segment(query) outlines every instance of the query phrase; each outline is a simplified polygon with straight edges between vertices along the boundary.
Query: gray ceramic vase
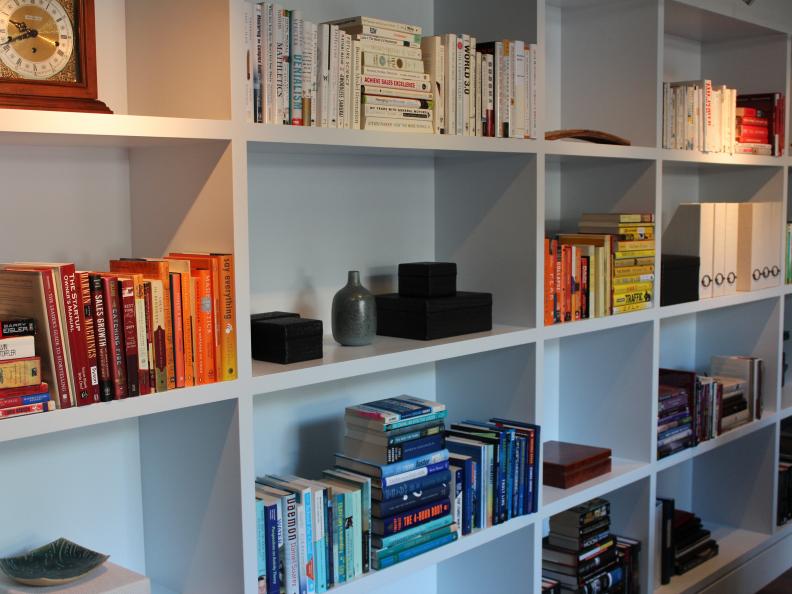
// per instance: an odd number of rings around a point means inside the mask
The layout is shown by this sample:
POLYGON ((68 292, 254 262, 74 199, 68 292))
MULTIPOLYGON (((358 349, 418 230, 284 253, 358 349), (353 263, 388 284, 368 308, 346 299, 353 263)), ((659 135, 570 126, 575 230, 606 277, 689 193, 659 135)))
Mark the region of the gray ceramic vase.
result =
POLYGON ((332 333, 335 340, 343 346, 362 346, 371 344, 376 333, 376 302, 374 297, 366 288, 361 285, 359 271, 348 271, 348 283, 334 295, 332 305, 332 333))

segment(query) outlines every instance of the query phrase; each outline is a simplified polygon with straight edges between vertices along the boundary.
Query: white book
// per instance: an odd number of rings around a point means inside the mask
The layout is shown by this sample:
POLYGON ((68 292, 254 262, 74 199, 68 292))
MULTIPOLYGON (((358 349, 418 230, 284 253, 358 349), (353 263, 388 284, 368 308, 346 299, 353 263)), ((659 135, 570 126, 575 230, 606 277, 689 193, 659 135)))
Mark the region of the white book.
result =
POLYGON ((290 80, 290 99, 289 103, 290 107, 289 121, 291 125, 304 126, 302 109, 303 103, 303 65, 304 21, 300 10, 292 10, 289 17, 290 29, 290 65, 291 69, 290 80))
POLYGON ((262 6, 258 3, 252 6, 251 36, 252 50, 250 61, 252 84, 252 102, 251 109, 253 121, 259 123, 265 121, 263 112, 264 90, 264 79, 262 76, 262 65, 263 61, 266 57, 264 53, 268 47, 265 44, 266 39, 264 35, 264 20, 265 15, 262 11, 262 6))
POLYGON ((363 53, 361 49, 361 43, 355 39, 352 43, 352 53, 353 57, 352 64, 352 89, 353 93, 352 102, 352 128, 358 130, 361 128, 361 105, 362 101, 361 92, 361 83, 362 59, 363 53))
POLYGON ((538 70, 538 50, 536 44, 529 44, 531 55, 531 76, 529 81, 530 87, 530 94, 531 98, 530 102, 531 110, 529 134, 530 138, 537 138, 538 114, 538 88, 537 84, 538 70))
POLYGON ((444 48, 441 36, 423 37, 421 47, 423 54, 423 62, 426 72, 430 78, 434 100, 433 106, 434 116, 433 120, 435 132, 439 134, 444 133, 445 123, 444 80, 444 48))
POLYGON ((532 56, 532 52, 529 44, 525 44, 525 84, 524 107, 524 138, 531 138, 531 122, 532 106, 531 108, 532 92, 531 86, 533 65, 532 56))
POLYGON ((486 98, 486 109, 485 120, 487 123, 487 129, 486 136, 495 136, 495 73, 494 56, 491 54, 486 54, 485 57, 487 65, 486 98))
MULTIPOLYGON (((399 57, 416 60, 422 60, 424 53, 421 48, 402 46, 369 39, 362 40, 359 36, 355 36, 355 40, 360 41, 362 52, 370 52, 384 54, 395 57, 399 57)), ((428 38, 423 38, 422 42, 428 38)))
POLYGON ((256 48, 255 50, 256 38, 255 34, 256 28, 256 10, 261 11, 252 2, 248 1, 243 3, 243 35, 245 51, 245 107, 246 121, 250 123, 254 122, 254 112, 253 107, 254 99, 253 95, 254 59, 256 55, 256 48))
POLYGON ((663 254, 695 256, 700 258, 699 271, 699 298, 703 299, 713 297, 714 273, 713 269, 714 225, 714 203, 705 203, 701 204, 680 204, 663 236, 663 254))
POLYGON ((417 25, 408 24, 371 17, 363 16, 357 16, 334 21, 331 23, 344 27, 372 27, 385 29, 409 34, 418 35, 422 35, 422 28, 417 25))
POLYGON ((431 120, 421 120, 399 119, 376 117, 370 117, 363 120, 363 128, 367 130, 394 132, 427 133, 433 133, 433 125, 431 120))
POLYGON ((352 128, 351 107, 352 93, 351 84, 352 80, 351 77, 352 59, 351 44, 352 40, 350 35, 344 33, 342 38, 343 64, 343 68, 341 74, 341 82, 343 85, 343 98, 345 109, 343 124, 342 128, 352 128))
POLYGON ((669 97, 671 91, 669 83, 665 82, 663 84, 663 127, 662 144, 663 148, 667 149, 671 148, 670 143, 670 120, 671 110, 669 97))
POLYGON ((365 105, 363 108, 363 114, 365 118, 374 117, 390 117, 400 119, 432 120, 433 114, 431 109, 415 108, 393 106, 365 105))
POLYGON ((514 55, 513 56, 513 89, 511 97, 512 107, 512 118, 510 128, 510 136, 513 138, 525 138, 525 97, 526 63, 524 42, 518 40, 513 42, 514 55))
POLYGON ((339 72, 340 50, 340 32, 337 26, 331 24, 330 29, 330 65, 329 82, 328 105, 328 127, 333 128, 338 128, 339 108, 339 72))
POLYGON ((314 96, 315 98, 316 76, 316 24, 304 20, 303 27, 303 65, 302 105, 303 125, 308 126, 314 125, 315 119, 314 111, 315 107, 314 96))
POLYGON ((278 113, 277 122, 281 124, 290 124, 289 92, 290 86, 290 58, 289 54, 290 42, 290 32, 288 12, 276 3, 275 8, 276 43, 277 61, 276 82, 278 113))
POLYGON ((778 255, 771 252, 781 250, 775 235, 772 231, 774 224, 773 217, 777 211, 773 203, 764 202, 740 203, 739 208, 738 233, 738 258, 737 291, 752 291, 771 287, 778 283, 779 275, 773 276, 773 266, 777 266, 778 255))
POLYGON ((264 89, 264 121, 271 124, 279 123, 278 118, 277 80, 278 58, 276 33, 277 27, 277 17, 274 4, 269 2, 264 4, 262 9, 264 18, 262 27, 263 59, 260 66, 264 75, 262 82, 264 89))
POLYGON ((404 80, 412 80, 426 82, 430 82, 430 76, 425 73, 399 71, 390 69, 363 65, 363 74, 370 76, 377 76, 387 78, 392 78, 404 80))
POLYGON ((476 37, 469 36, 466 51, 467 52, 468 70, 470 74, 466 98, 468 109, 468 115, 467 134, 470 136, 476 136, 476 112, 475 89, 477 88, 476 67, 476 37))
POLYGON ((445 36, 444 50, 445 48, 444 76, 445 80, 444 99, 444 104, 446 120, 446 134, 456 135, 456 51, 457 43, 455 34, 449 34, 445 36))
POLYGON ((17 337, 11 337, 0 339, 0 361, 5 361, 20 358, 35 357, 35 336, 19 336, 17 337))
POLYGON ((467 111, 465 105, 465 96, 464 92, 465 86, 465 44, 463 35, 457 35, 456 48, 456 130, 456 134, 461 136, 465 135, 465 130, 467 122, 467 111))
POLYGON ((346 49, 345 45, 347 34, 340 30, 339 37, 339 45, 338 49, 339 53, 338 62, 338 96, 337 103, 338 109, 337 128, 346 128, 346 81, 344 73, 347 67, 346 60, 346 49))
POLYGON ((473 88, 475 104, 475 111, 472 130, 473 136, 482 136, 482 126, 481 122, 482 106, 482 78, 483 74, 482 70, 483 62, 481 52, 476 52, 475 66, 475 83, 473 88))
POLYGON ((509 92, 507 58, 506 53, 508 49, 508 42, 496 42, 495 46, 496 50, 495 59, 495 87, 496 137, 505 137, 504 130, 507 130, 508 122, 508 114, 507 105, 509 92))
POLYGON ((380 52, 364 51, 363 56, 363 62, 364 66, 368 67, 388 69, 401 72, 410 72, 423 74, 425 71, 424 61, 420 59, 410 59, 392 55, 387 53, 380 52))
POLYGON ((318 86, 317 91, 317 119, 318 125, 325 128, 329 126, 329 117, 330 57, 330 27, 327 23, 318 24, 317 47, 317 82, 318 86))

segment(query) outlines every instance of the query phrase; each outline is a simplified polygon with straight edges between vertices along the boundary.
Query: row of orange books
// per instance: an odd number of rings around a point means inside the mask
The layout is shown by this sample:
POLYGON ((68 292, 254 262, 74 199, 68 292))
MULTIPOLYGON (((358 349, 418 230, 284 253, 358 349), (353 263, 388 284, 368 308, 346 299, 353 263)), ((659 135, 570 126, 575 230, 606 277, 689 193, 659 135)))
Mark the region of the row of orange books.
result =
POLYGON ((173 253, 163 258, 110 260, 108 272, 78 271, 73 263, 26 262, 0 265, 0 320, 32 320, 35 325, 35 351, 41 362, 41 380, 47 383, 54 408, 66 408, 160 392, 185 387, 235 379, 237 375, 235 287, 233 255, 227 254, 190 253, 173 253))

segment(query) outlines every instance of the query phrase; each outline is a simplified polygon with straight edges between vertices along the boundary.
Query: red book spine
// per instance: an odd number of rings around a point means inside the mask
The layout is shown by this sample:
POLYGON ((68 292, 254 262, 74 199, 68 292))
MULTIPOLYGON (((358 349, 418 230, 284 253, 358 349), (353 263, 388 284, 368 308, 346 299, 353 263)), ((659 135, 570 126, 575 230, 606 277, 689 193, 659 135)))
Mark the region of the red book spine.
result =
POLYGON ((574 296, 574 319, 579 321, 582 317, 582 295, 581 291, 582 287, 581 279, 582 263, 582 258, 580 249, 576 247, 575 250, 574 271, 574 276, 573 280, 574 284, 573 292, 574 296))
POLYGON ((91 297, 92 301, 96 347, 98 366, 98 376, 101 401, 111 401, 114 397, 113 383, 110 367, 110 355, 107 334, 107 313, 103 288, 103 278, 98 275, 90 275, 91 297))
POLYGON ((740 124, 742 125, 737 125, 737 136, 767 136, 769 130, 767 124, 763 126, 740 124))
POLYGON ((127 397, 126 366, 123 339, 123 329, 121 305, 118 290, 118 281, 116 276, 102 277, 105 302, 107 309, 107 340, 109 355, 110 371, 112 380, 114 400, 121 399, 127 397))
POLYGON ((553 277, 555 269, 553 262, 552 246, 550 238, 545 238, 544 243, 544 325, 553 325, 553 294, 554 282, 553 277))
POLYGON ((48 384, 43 383, 36 386, 26 386, 15 388, 8 388, 0 391, 0 409, 22 406, 33 403, 26 401, 26 397, 39 395, 48 393, 48 384))
POLYGON ((563 321, 561 291, 562 268, 561 251, 559 248, 558 240, 556 239, 552 241, 554 257, 555 272, 554 283, 555 281, 554 294, 554 323, 560 323, 563 321))
POLYGON ((757 117, 757 109, 749 107, 737 107, 736 112, 737 117, 757 117))
POLYGON ((127 390, 128 396, 139 396, 141 392, 139 384, 138 348, 137 339, 136 308, 133 280, 129 279, 123 279, 118 282, 119 286, 123 324, 124 350, 126 365, 127 390))
POLYGON ((767 129, 769 126, 769 122, 768 118, 762 118, 751 116, 745 116, 743 117, 737 117, 737 123, 739 127, 740 125, 744 126, 761 127, 767 129))
POLYGON ((581 275, 580 279, 581 283, 581 317, 587 320, 590 316, 589 305, 589 257, 584 255, 581 259, 581 275))
POLYGON ((572 306, 572 276, 573 272, 572 253, 572 246, 566 245, 564 247, 564 278, 563 280, 565 288, 565 316, 564 321, 571 321, 574 317, 574 312, 572 306))
POLYGON ((53 378, 58 388, 60 408, 69 408, 74 405, 66 365, 65 346, 63 342, 64 338, 61 333, 56 292, 52 270, 39 270, 42 279, 47 310, 47 321, 50 331, 54 361, 55 373, 57 377, 53 378))
POLYGON ((153 299, 151 282, 144 282, 144 297, 146 317, 146 338, 149 357, 149 377, 148 381, 149 389, 149 393, 153 392, 156 385, 156 364, 154 347, 153 316, 153 299))
POLYGON ((49 410, 49 402, 44 403, 40 403, 0 409, 0 418, 4 418, 27 415, 30 414, 45 412, 49 410))
POLYGON ((86 272, 76 272, 76 281, 80 291, 82 300, 82 317, 84 321, 83 325, 85 342, 86 358, 91 386, 92 402, 101 402, 97 358, 97 353, 95 337, 95 324, 93 314, 93 307, 90 284, 90 275, 86 272))
POLYGON ((173 326, 173 341, 174 359, 176 375, 176 387, 181 388, 185 386, 185 364, 183 318, 183 312, 181 284, 181 274, 177 273, 170 273, 171 291, 171 318, 173 326))
POLYGON ((737 142, 741 143, 754 144, 769 144, 773 146, 773 150, 775 150, 774 143, 770 140, 769 136, 766 132, 764 135, 737 135, 737 142))
POLYGON ((95 395, 91 380, 85 336, 85 314, 83 306, 82 290, 77 281, 75 267, 71 264, 60 267, 60 271, 66 316, 66 324, 70 350, 72 371, 76 392, 75 396, 77 406, 88 405, 98 401, 98 388, 95 395))
POLYGON ((775 111, 774 126, 778 141, 777 149, 773 154, 777 156, 782 156, 785 151, 785 96, 782 94, 778 94, 775 106, 775 111))

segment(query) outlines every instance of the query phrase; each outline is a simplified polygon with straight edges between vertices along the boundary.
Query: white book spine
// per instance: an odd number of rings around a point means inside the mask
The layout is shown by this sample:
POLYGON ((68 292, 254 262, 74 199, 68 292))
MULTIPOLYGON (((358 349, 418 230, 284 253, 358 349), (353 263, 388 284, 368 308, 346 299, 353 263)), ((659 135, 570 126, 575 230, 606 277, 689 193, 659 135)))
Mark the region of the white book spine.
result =
POLYGON ((446 122, 446 134, 456 135, 456 36, 452 34, 447 34, 445 40, 445 58, 444 67, 445 81, 444 98, 446 122))
POLYGON ((399 71, 388 69, 363 65, 363 74, 370 76, 377 76, 387 78, 394 78, 404 80, 410 80, 426 82, 430 82, 430 75, 423 73, 399 71))
POLYGON ((359 16, 332 22, 336 25, 350 27, 358 26, 365 27, 372 27, 385 29, 413 35, 422 35, 422 29, 420 26, 408 24, 371 17, 359 16))
POLYGON ((434 36, 422 39, 423 62, 426 72, 429 76, 434 100, 433 105, 434 118, 433 118, 435 133, 443 133, 445 125, 445 113, 443 96, 444 84, 444 49, 441 36, 434 36))
POLYGON ((314 39, 314 27, 313 23, 307 21, 303 21, 303 38, 302 77, 302 96, 301 100, 302 106, 303 126, 310 126, 313 115, 312 86, 315 79, 315 54, 313 41, 314 39))
POLYGON ((353 63, 352 68, 353 84, 352 124, 352 128, 359 130, 361 127, 361 84, 362 58, 362 51, 359 41, 352 41, 353 53, 353 63))
POLYGON ((513 86, 511 98, 512 104, 512 118, 510 128, 510 136, 513 138, 524 138, 525 134, 525 94, 526 64, 524 43, 518 40, 513 42, 514 55, 513 56, 513 86))
POLYGON ((329 79, 330 75, 330 25, 323 23, 318 25, 317 53, 318 59, 318 68, 317 79, 318 83, 317 96, 318 103, 317 112, 318 125, 324 128, 329 127, 329 91, 330 83, 329 79))
POLYGON ((338 101, 339 81, 340 40, 340 32, 337 26, 331 25, 330 30, 330 63, 328 103, 328 126, 331 128, 337 128, 339 111, 338 101))
POLYGON ((494 136, 495 128, 495 66, 494 57, 491 53, 485 56, 487 64, 487 86, 486 91, 487 95, 485 120, 487 124, 487 128, 486 136, 494 136))
POLYGON ((0 361, 4 361, 21 358, 35 357, 35 337, 31 336, 24 336, 22 337, 11 337, 0 340, 0 361))
POLYGON ((482 78, 483 74, 482 69, 482 55, 480 52, 476 52, 475 66, 475 83, 473 88, 475 104, 475 111, 473 123, 473 136, 482 136, 482 125, 481 121, 482 107, 482 95, 481 91, 482 87, 482 78))
POLYGON ((726 283, 726 264, 725 260, 726 250, 726 203, 715 203, 714 208, 713 253, 713 263, 712 267, 713 273, 712 297, 719 297, 725 295, 726 283))
POLYGON ((338 98, 337 102, 338 108, 337 128, 346 128, 347 111, 346 94, 346 80, 345 76, 346 64, 346 35, 342 30, 339 34, 339 49, 338 72, 338 98))
POLYGON ((401 72, 424 73, 424 61, 411 59, 376 52, 366 51, 363 54, 363 62, 364 66, 369 67, 387 69, 401 72))
POLYGON ((289 12, 290 32, 290 64, 291 68, 290 83, 290 121, 291 125, 303 126, 302 106, 303 100, 303 54, 304 22, 301 11, 297 10, 293 10, 289 12))
POLYGON ((531 104, 532 96, 531 87, 533 63, 532 60, 532 52, 529 44, 525 44, 524 48, 525 54, 525 76, 524 87, 525 87, 523 104, 524 138, 531 138, 531 120, 532 108, 531 104))
POLYGON ((342 58, 343 62, 343 69, 341 73, 341 82, 343 86, 344 115, 343 128, 352 128, 351 105, 351 99, 352 95, 351 88, 351 67, 352 63, 351 42, 351 36, 345 33, 343 36, 342 48, 343 54, 342 58))
POLYGON ((433 99, 415 99, 403 97, 391 97, 365 94, 362 98, 363 105, 374 105, 396 107, 403 107, 421 109, 428 109, 433 103, 433 99))
POLYGON ((736 293, 737 289, 736 277, 737 273, 739 218, 739 203, 726 203, 725 228, 724 261, 724 268, 725 282, 724 295, 728 295, 736 293))
POLYGON ((468 114, 467 135, 472 136, 476 135, 475 130, 476 106, 475 95, 475 91, 477 83, 476 74, 476 37, 470 36, 468 40, 467 49, 467 59, 469 63, 468 70, 470 74, 466 98, 468 109, 468 114))
POLYGON ((376 117, 370 117, 363 120, 364 129, 373 130, 396 132, 425 133, 433 134, 433 126, 431 120, 424 120, 400 119, 376 117))
POLYGON ((456 134, 461 136, 465 134, 466 120, 465 97, 464 93, 465 77, 465 47, 463 35, 457 35, 456 48, 456 129, 456 134))
POLYGON ((496 116, 496 136, 500 138, 504 136, 504 131, 508 124, 508 110, 506 110, 508 98, 508 77, 507 58, 505 54, 507 50, 507 44, 503 42, 496 42, 495 68, 496 76, 495 81, 496 87, 496 100, 495 104, 496 116))
POLYGON ((668 129, 669 115, 669 100, 670 84, 664 81, 663 86, 663 125, 662 146, 667 149, 670 148, 669 143, 669 133, 668 129))
POLYGON ((529 136, 534 139, 538 138, 538 87, 537 83, 538 77, 538 49, 536 44, 530 44, 531 56, 531 74, 530 83, 531 105, 531 110, 529 136))
POLYGON ((260 66, 264 75, 262 82, 264 89, 263 116, 266 123, 277 123, 277 84, 278 56, 276 42, 277 19, 274 4, 266 3, 262 8, 264 18, 262 28, 263 42, 263 60, 260 66))
MULTIPOLYGON (((146 314, 145 299, 136 295, 135 300, 136 333, 138 348, 138 362, 139 370, 146 371, 150 369, 150 363, 148 349, 144 346, 147 345, 146 326, 146 314)), ((185 337, 185 340, 192 340, 193 337, 185 337)))
POLYGON ((251 59, 253 98, 252 113, 253 121, 259 123, 263 122, 263 89, 262 64, 265 57, 263 53, 266 49, 264 45, 263 30, 263 18, 262 9, 260 4, 255 4, 254 9, 252 28, 252 36, 253 50, 254 54, 251 59))
POLYGON ((277 103, 277 122, 280 124, 289 124, 289 101, 288 97, 289 87, 289 29, 288 16, 283 8, 275 4, 275 25, 277 64, 276 77, 277 103))
POLYGON ((360 41, 362 52, 383 53, 395 57, 399 57, 421 61, 423 55, 421 48, 410 47, 378 41, 360 39, 362 36, 356 36, 356 40, 360 41))
POLYGON ((365 118, 374 117, 390 117, 400 119, 405 119, 432 120, 432 110, 428 109, 391 106, 366 105, 362 107, 365 118))
POLYGON ((254 105, 253 88, 254 71, 256 52, 256 38, 255 33, 257 25, 256 16, 256 12, 261 10, 248 1, 243 4, 243 11, 244 27, 243 31, 245 50, 245 70, 246 74, 245 85, 245 113, 246 121, 250 123, 255 121, 254 116, 253 103, 254 105))

